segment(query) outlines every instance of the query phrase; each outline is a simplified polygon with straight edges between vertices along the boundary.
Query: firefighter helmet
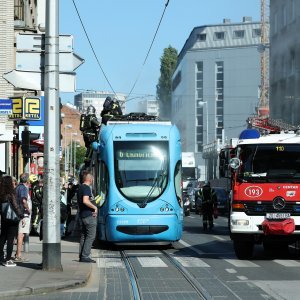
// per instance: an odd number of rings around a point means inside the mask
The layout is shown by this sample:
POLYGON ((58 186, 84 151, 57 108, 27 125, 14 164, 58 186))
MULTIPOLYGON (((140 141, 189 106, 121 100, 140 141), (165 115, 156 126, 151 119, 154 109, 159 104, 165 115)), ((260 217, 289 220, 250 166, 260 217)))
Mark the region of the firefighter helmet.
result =
POLYGON ((95 114, 96 110, 94 106, 93 105, 89 105, 87 108, 87 115, 90 115, 95 114))
POLYGON ((29 177, 29 179, 30 183, 34 183, 34 182, 38 181, 37 175, 33 174, 32 173, 29 177))

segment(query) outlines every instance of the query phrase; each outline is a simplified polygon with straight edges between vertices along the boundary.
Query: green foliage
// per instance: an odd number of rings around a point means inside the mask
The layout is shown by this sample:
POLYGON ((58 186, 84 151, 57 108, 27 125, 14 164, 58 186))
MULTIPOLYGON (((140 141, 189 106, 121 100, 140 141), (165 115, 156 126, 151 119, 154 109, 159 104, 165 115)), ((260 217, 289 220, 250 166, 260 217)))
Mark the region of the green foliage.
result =
POLYGON ((157 98, 159 102, 160 108, 160 116, 164 118, 169 118, 171 114, 171 107, 172 85, 172 77, 177 65, 177 59, 178 53, 176 49, 170 46, 164 49, 163 57, 162 55, 161 59, 160 76, 159 81, 156 87, 157 91, 157 98))
POLYGON ((76 166, 78 170, 79 167, 84 161, 85 156, 86 152, 86 148, 82 146, 81 146, 76 149, 76 166))

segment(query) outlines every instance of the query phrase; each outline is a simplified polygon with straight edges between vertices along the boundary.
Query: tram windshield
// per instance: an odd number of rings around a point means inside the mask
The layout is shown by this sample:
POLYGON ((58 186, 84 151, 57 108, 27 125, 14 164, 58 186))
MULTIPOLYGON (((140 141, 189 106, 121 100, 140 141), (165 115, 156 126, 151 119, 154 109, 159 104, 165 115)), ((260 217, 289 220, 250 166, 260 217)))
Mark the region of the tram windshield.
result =
POLYGON ((238 171, 238 178, 245 182, 300 182, 300 145, 292 144, 259 144, 257 145, 243 145, 239 147, 237 152, 238 156, 241 160, 241 165, 238 171))
POLYGON ((145 203, 150 202, 158 198, 163 192, 167 185, 168 179, 168 167, 169 163, 168 156, 168 142, 154 141, 149 142, 145 141, 140 142, 134 141, 127 141, 125 142, 115 142, 114 145, 115 171, 115 180, 118 190, 129 200, 136 203, 145 203))

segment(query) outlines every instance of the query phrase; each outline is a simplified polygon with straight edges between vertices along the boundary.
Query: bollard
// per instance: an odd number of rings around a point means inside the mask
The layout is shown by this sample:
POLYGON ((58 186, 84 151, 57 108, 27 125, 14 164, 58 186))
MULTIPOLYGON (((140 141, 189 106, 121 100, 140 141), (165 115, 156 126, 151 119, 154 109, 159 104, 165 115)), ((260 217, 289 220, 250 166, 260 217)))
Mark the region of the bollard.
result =
POLYGON ((28 253, 29 251, 29 234, 25 234, 24 237, 24 252, 28 253))

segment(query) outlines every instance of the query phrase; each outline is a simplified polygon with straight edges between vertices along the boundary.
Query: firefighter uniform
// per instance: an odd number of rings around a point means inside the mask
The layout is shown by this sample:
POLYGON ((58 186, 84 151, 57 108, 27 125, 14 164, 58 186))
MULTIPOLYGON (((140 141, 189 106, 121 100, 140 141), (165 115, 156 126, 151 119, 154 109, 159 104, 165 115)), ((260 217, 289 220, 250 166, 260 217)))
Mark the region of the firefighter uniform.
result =
POLYGON ((214 213, 215 208, 216 210, 217 203, 217 199, 215 191, 210 187, 210 183, 206 183, 201 190, 198 191, 198 197, 201 197, 202 201, 201 210, 202 210, 203 222, 203 229, 206 230, 207 228, 212 229, 214 225, 213 223, 214 213))
POLYGON ((96 116, 95 112, 96 112, 95 108, 91 105, 87 108, 87 113, 81 115, 80 130, 82 131, 84 142, 85 142, 86 152, 85 160, 89 162, 92 154, 91 144, 98 139, 99 132, 100 128, 100 124, 96 116))

